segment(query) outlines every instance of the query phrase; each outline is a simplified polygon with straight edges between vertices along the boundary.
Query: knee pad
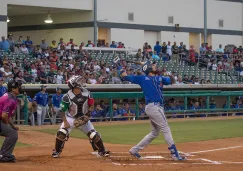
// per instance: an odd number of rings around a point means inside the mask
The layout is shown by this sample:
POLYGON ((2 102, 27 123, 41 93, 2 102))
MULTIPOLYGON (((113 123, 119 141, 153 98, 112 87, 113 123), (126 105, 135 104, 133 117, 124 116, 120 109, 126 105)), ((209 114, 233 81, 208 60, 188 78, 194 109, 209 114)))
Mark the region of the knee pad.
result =
POLYGON ((101 135, 97 132, 94 130, 92 130, 88 133, 90 134, 88 135, 91 141, 95 143, 96 143, 101 139, 101 135))
POLYGON ((62 141, 67 141, 69 137, 69 135, 68 130, 66 128, 63 128, 59 129, 57 133, 56 138, 62 141))

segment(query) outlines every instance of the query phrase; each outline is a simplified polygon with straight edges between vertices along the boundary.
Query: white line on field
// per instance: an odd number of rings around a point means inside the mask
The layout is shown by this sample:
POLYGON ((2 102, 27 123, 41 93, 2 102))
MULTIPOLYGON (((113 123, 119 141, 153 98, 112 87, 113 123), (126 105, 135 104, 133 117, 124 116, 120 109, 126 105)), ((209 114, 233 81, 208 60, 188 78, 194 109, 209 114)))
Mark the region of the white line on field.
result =
MULTIPOLYGON (((167 154, 170 152, 168 151, 159 151, 161 152, 157 151, 155 152, 138 152, 141 154, 159 154, 164 153, 162 154, 167 154)), ((129 152, 112 152, 110 153, 117 154, 129 154, 129 152)))
POLYGON ((223 164, 217 161, 214 161, 207 159, 202 158, 201 160, 204 161, 214 164, 223 164))
MULTIPOLYGON (((113 162, 112 163, 113 165, 120 166, 157 166, 155 165, 159 166, 166 165, 166 164, 169 165, 187 165, 191 163, 152 163, 140 164, 132 163, 128 164, 124 164, 113 162)), ((199 165, 212 165, 215 163, 192 163, 190 164, 199 165)))
POLYGON ((192 152, 187 153, 189 154, 193 154, 204 153, 208 152, 221 151, 231 149, 239 148, 243 147, 243 146, 232 146, 234 147, 230 147, 215 149, 207 150, 192 152))
POLYGON ((243 164, 243 162, 237 162, 225 161, 219 161, 219 162, 227 164, 243 164))
POLYGON ((194 156, 194 155, 180 151, 178 151, 179 153, 185 155, 186 157, 193 156, 194 156))

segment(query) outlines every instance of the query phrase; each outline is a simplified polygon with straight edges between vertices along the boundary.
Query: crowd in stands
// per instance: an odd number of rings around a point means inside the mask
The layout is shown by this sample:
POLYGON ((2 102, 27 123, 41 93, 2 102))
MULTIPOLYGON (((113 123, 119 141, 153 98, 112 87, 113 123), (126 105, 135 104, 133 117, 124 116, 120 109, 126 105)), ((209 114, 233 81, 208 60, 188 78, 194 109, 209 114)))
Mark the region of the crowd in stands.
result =
MULTIPOLYGON (((37 83, 46 84, 50 83, 63 84, 73 75, 81 75, 85 77, 87 85, 89 84, 122 83, 117 73, 117 67, 114 65, 110 65, 102 61, 97 61, 93 59, 88 51, 81 49, 84 47, 94 47, 94 44, 89 40, 86 45, 84 42, 76 44, 74 39, 70 38, 69 42, 65 42, 62 37, 58 43, 55 39, 49 46, 44 39, 40 42, 34 43, 28 35, 25 41, 21 35, 18 40, 14 41, 10 33, 7 38, 3 37, 0 43, 0 50, 12 52, 17 55, 20 54, 32 55, 36 60, 31 61, 31 58, 27 58, 21 59, 17 58, 13 61, 9 61, 6 55, 0 59, 0 76, 6 83, 9 79, 13 78, 24 83, 37 83)), ((238 74, 243 77, 243 47, 234 47, 232 51, 226 47, 224 49, 221 44, 216 50, 212 50, 212 46, 202 44, 197 54, 196 50, 192 44, 188 49, 182 41, 178 46, 176 41, 172 44, 170 41, 168 43, 164 42, 160 46, 160 42, 156 42, 155 46, 152 46, 147 43, 144 44, 142 49, 139 49, 135 57, 138 61, 155 60, 168 61, 172 63, 177 63, 178 65, 184 62, 188 65, 193 66, 197 64, 201 67, 220 72, 237 71, 241 74, 238 74)), ((180 75, 180 73, 173 72, 174 77, 177 84, 210 84, 212 81, 201 79, 195 75, 188 77, 188 75, 180 75)), ((124 43, 112 41, 110 45, 102 41, 98 40, 97 46, 100 47, 121 48, 125 48, 124 43)), ((140 71, 133 68, 125 62, 122 62, 129 74, 142 74, 140 71)), ((168 74, 165 68, 159 68, 158 73, 160 75, 164 75, 168 74)))

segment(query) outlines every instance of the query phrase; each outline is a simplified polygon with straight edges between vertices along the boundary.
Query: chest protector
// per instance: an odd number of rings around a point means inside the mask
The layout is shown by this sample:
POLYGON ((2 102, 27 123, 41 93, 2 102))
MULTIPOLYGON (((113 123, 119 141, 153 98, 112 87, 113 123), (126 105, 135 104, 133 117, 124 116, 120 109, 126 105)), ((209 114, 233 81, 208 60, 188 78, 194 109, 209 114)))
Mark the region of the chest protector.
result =
POLYGON ((72 117, 76 117, 83 116, 83 115, 88 113, 88 105, 89 91, 87 89, 83 89, 81 95, 76 96, 72 91, 73 90, 69 90, 68 93, 63 96, 63 101, 67 103, 69 103, 69 107, 68 112, 67 114, 72 117))

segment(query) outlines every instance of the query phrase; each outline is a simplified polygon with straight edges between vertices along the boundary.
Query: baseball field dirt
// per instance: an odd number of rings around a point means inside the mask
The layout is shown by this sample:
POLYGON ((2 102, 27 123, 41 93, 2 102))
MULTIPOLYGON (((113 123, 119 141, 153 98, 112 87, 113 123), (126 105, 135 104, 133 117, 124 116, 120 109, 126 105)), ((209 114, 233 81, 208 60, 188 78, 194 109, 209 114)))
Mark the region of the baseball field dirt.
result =
MULTIPOLYGON (((41 129, 49 129, 58 128, 58 126, 28 127, 20 127, 21 131, 19 133, 19 142, 32 145, 28 147, 22 147, 16 148, 14 153, 17 159, 17 163, 4 164, 0 164, 0 171, 75 171, 79 170, 106 171, 126 171, 133 170, 145 171, 150 170, 193 171, 224 171, 228 170, 239 171, 243 171, 243 137, 196 142, 182 143, 176 144, 181 153, 187 156, 188 160, 184 162, 179 162, 171 161, 169 153, 166 144, 158 145, 150 145, 141 153, 145 158, 145 160, 137 160, 131 157, 127 152, 131 147, 131 145, 105 144, 106 146, 112 153, 109 158, 99 158, 94 152, 93 154, 88 140, 86 140, 75 138, 70 138, 61 157, 58 159, 53 159, 51 155, 54 144, 55 135, 53 135, 37 131, 41 129)), ((118 122, 110 123, 98 123, 98 125, 115 124, 118 122)), ((207 118, 211 120, 214 119, 222 119, 220 118, 207 118)), ((123 122, 124 126, 130 122, 123 122)), ((142 123, 147 121, 137 121, 142 123)), ((229 119, 236 118, 234 117, 230 117, 229 119)), ((175 120, 176 123, 179 120, 175 120)))

